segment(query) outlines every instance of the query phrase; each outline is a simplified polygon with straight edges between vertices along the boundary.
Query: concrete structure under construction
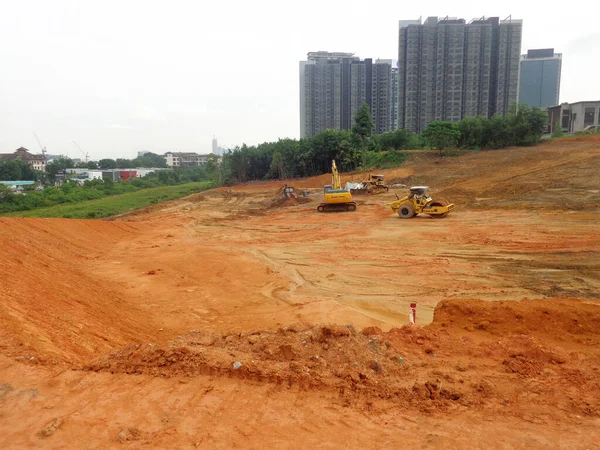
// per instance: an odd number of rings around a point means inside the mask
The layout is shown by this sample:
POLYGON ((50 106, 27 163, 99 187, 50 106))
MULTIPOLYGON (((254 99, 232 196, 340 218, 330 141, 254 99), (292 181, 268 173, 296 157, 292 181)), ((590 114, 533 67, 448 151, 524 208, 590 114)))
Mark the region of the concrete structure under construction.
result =
POLYGON ((572 133, 592 128, 596 128, 600 127, 600 101, 583 101, 575 103, 564 103, 560 105, 554 106, 548 108, 549 124, 550 133, 555 132, 557 125, 562 127, 563 132, 572 133))
POLYGON ((519 103, 534 107, 538 107, 544 109, 559 104, 560 85, 562 64, 562 54, 558 54, 554 53, 554 49, 537 49, 535 50, 528 50, 527 54, 521 56, 520 67, 519 96, 519 103))
POLYGON ((476 19, 466 24, 465 19, 429 17, 424 21, 404 20, 399 22, 398 85, 398 127, 421 133, 433 120, 458 121, 467 116, 481 116, 491 117, 495 114, 505 114, 517 101, 519 62, 521 45, 522 21, 509 18, 501 21, 497 17, 476 19))
POLYGON ((327 129, 344 130, 351 129, 354 124, 355 115, 362 104, 367 103, 371 109, 372 118, 375 125, 375 132, 382 133, 391 129, 391 60, 377 60, 374 64, 372 58, 363 60, 351 53, 329 52, 321 51, 308 53, 307 61, 300 61, 300 137, 309 137, 327 129))

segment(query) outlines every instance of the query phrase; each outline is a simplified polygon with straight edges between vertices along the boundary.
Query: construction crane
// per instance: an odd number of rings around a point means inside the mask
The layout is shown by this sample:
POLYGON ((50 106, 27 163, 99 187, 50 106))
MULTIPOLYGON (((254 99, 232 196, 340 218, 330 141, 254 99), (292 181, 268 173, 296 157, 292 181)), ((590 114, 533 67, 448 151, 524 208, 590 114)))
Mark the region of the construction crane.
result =
POLYGON ((45 161, 46 159, 46 155, 47 151, 45 146, 43 146, 38 136, 34 130, 33 133, 33 134, 40 147, 42 154, 42 155, 44 158, 45 161))
POLYGON ((83 151, 81 147, 74 141, 73 140, 74 145, 80 150, 80 152, 84 155, 85 159, 86 164, 89 160, 89 155, 88 153, 83 151))

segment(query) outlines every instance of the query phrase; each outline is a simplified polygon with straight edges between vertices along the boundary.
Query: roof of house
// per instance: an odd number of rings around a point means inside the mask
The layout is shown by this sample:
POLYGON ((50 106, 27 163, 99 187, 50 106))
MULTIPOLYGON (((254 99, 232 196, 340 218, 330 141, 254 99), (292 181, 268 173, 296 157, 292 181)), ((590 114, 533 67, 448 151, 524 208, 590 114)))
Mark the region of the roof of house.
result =
POLYGON ((209 155, 207 154, 199 154, 195 152, 168 152, 164 155, 166 156, 168 154, 172 154, 173 156, 182 157, 205 157, 209 155))
POLYGON ((40 160, 44 161, 45 157, 42 155, 37 155, 33 154, 27 149, 23 147, 19 147, 15 152, 7 154, 0 154, 0 160, 7 160, 20 159, 25 161, 29 161, 40 160))
POLYGON ((596 104, 600 104, 600 101, 596 100, 591 100, 593 101, 582 101, 569 103, 565 102, 559 105, 550 106, 548 107, 549 109, 566 106, 570 106, 582 104, 591 104, 589 103, 596 104))
POLYGON ((18 186, 31 185, 35 184, 35 181, 0 181, 0 184, 2 184, 6 186, 18 186))

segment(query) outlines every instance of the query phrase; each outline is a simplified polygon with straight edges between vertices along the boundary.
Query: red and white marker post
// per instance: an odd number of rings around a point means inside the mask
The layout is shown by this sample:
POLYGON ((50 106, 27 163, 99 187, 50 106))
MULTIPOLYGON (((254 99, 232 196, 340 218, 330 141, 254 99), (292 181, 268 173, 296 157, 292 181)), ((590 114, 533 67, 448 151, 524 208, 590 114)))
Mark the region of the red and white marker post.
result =
POLYGON ((416 303, 412 303, 410 304, 409 323, 411 326, 416 325, 416 303))

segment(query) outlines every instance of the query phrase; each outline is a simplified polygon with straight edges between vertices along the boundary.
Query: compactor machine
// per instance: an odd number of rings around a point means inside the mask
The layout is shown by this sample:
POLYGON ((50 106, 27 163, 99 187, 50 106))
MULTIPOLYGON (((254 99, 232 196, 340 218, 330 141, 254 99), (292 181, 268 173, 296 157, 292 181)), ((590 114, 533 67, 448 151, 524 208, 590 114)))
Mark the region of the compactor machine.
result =
POLYGON ((429 187, 425 186, 412 186, 409 195, 401 198, 396 194, 397 200, 390 205, 391 209, 395 212, 397 212, 400 217, 405 219, 414 217, 420 214, 427 214, 434 218, 441 218, 446 217, 455 205, 451 203, 449 204, 442 201, 433 200, 430 196, 429 187))

